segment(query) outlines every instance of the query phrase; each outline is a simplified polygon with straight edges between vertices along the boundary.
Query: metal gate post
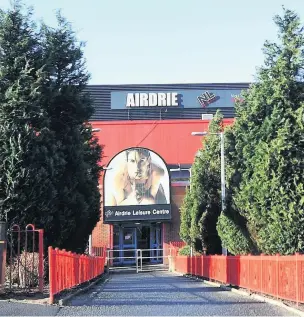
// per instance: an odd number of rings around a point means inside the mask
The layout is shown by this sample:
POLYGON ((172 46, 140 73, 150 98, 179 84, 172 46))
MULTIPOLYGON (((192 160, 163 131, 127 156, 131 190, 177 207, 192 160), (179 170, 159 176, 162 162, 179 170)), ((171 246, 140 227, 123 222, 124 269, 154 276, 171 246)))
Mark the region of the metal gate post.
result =
POLYGON ((136 249, 136 273, 138 273, 138 249, 136 249))
POLYGON ((39 229, 38 231, 39 235, 39 265, 38 269, 39 281, 39 291, 43 293, 44 285, 44 248, 43 237, 44 231, 43 229, 39 229))
POLYGON ((4 293, 5 281, 6 262, 7 242, 7 223, 2 221, 0 223, 0 293, 4 293))
POLYGON ((110 250, 108 250, 110 249, 106 250, 107 254, 107 261, 106 262, 109 270, 110 264, 110 250))

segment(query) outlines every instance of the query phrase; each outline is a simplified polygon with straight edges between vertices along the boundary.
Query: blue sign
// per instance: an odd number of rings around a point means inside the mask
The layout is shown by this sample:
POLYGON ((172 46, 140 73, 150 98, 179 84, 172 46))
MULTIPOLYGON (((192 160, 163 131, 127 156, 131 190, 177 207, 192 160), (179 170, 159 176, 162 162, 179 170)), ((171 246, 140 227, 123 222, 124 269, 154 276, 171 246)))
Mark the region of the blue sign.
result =
POLYGON ((111 109, 129 109, 134 108, 134 109, 162 107, 183 108, 213 108, 234 107, 235 99, 241 94, 241 89, 209 89, 205 90, 194 90, 148 91, 119 91, 111 92, 111 109))

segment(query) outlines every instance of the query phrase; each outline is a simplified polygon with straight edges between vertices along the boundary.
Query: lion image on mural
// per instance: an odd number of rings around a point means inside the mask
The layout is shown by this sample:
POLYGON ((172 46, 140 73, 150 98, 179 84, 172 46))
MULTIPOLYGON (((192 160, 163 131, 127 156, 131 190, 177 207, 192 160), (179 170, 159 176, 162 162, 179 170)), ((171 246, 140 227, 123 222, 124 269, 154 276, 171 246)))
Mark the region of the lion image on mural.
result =
POLYGON ((165 173, 164 169, 152 162, 150 151, 142 148, 133 148, 121 153, 125 156, 122 163, 118 167, 114 174, 111 193, 107 199, 106 204, 107 206, 128 205, 139 205, 162 204, 168 204, 161 181, 165 173))

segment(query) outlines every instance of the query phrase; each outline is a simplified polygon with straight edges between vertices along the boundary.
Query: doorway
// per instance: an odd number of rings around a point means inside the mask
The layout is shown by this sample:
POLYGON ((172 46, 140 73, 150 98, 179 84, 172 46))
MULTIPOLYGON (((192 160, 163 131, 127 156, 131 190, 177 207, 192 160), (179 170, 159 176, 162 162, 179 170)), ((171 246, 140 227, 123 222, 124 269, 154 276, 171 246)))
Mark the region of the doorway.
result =
POLYGON ((136 224, 132 224, 114 225, 113 242, 113 250, 114 264, 119 265, 128 265, 136 263, 136 250, 141 249, 142 251, 143 263, 162 263, 163 259, 162 245, 162 228, 160 223, 136 224))
POLYGON ((163 253, 162 246, 162 232, 160 224, 155 224, 157 225, 151 226, 150 241, 150 256, 151 258, 150 262, 153 263, 161 263, 163 258, 162 257, 163 253))

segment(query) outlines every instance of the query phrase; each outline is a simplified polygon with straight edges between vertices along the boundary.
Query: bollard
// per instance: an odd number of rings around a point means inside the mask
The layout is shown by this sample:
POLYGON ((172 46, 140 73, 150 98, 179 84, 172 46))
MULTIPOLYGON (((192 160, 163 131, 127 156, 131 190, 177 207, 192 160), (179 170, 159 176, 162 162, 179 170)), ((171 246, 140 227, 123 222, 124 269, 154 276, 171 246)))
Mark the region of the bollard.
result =
POLYGON ((5 284, 6 266, 6 262, 7 242, 7 223, 2 221, 0 221, 0 294, 3 294, 5 290, 5 284))

